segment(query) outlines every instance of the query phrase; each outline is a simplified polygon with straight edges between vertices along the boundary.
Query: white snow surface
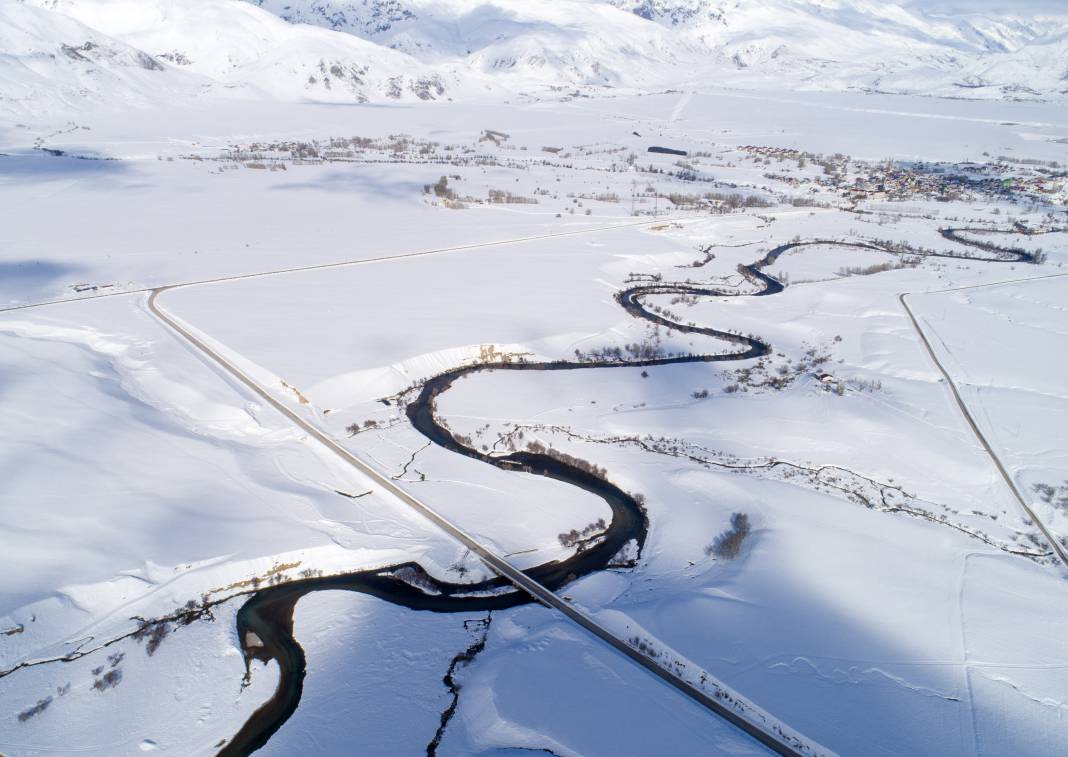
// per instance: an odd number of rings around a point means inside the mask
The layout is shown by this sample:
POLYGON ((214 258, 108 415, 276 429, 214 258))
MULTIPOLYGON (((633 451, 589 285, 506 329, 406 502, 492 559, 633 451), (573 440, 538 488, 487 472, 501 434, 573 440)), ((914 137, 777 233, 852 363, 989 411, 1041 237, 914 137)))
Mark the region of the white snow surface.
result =
MULTIPOLYGON (((492 614, 486 647, 470 665, 458 665, 453 675, 462 692, 457 710, 437 751, 441 755, 510 754, 549 748, 560 755, 596 754, 602 741, 612 740, 630 754, 650 753, 659 747, 679 754, 703 749, 716 754, 758 755, 766 752, 681 697, 648 686, 644 674, 541 607, 530 607, 492 614)), ((452 698, 441 680, 452 659, 480 638, 486 613, 435 614, 411 612, 362 595, 343 592, 323 592, 303 598, 296 609, 296 630, 310 658, 301 707, 262 751, 268 755, 288 755, 310 750, 318 754, 409 754, 424 751, 452 698)))
MULTIPOLYGON (((789 238, 848 240, 877 237, 961 253, 937 231, 965 220, 990 228, 1063 226, 1065 104, 791 91, 679 92, 501 103, 408 101, 338 105, 292 101, 284 75, 270 73, 277 99, 262 98, 258 51, 286 51, 280 40, 329 39, 343 51, 376 51, 389 32, 298 26, 245 3, 204 3, 181 9, 259 24, 244 59, 205 37, 200 62, 180 63, 165 35, 186 23, 176 4, 2 4, 0 35, 36 28, 33 45, 2 62, 67 70, 69 103, 47 106, 48 87, 27 88, 20 116, 0 123, 0 414, 0 668, 0 752, 14 756, 77 750, 85 754, 209 753, 270 696, 277 671, 253 664, 248 688, 234 624, 239 603, 261 583, 415 561, 440 578, 488 569, 390 498, 352 472, 161 324, 146 308, 147 288, 174 284, 157 302, 296 411, 522 568, 571 554, 559 535, 609 517, 604 501, 586 491, 430 448, 387 397, 430 375, 497 350, 550 359, 645 339, 651 330, 613 299, 632 274, 753 291, 736 269, 789 238), (885 158, 947 172, 969 161, 1043 179, 1048 191, 1029 200, 973 195, 845 202, 813 161, 756 156, 748 147, 852 154, 852 175, 885 158), (173 629, 156 651, 125 634, 206 595, 222 601, 208 618, 173 629), (710 191, 766 198, 770 206, 722 213, 669 200, 710 191), (120 87, 171 100, 166 107, 69 113, 76 99, 108 104, 120 87), (48 49, 57 27, 81 58, 48 49), (687 157, 647 154, 656 142, 683 147, 687 157), (447 202, 432 189, 444 174, 458 199, 447 202), (487 202, 504 189, 526 202, 487 202), (163 69, 139 65, 145 45, 163 69), (95 686, 117 668, 122 681, 95 686)), ((823 244, 788 254, 771 270, 791 284, 776 297, 647 298, 690 322, 758 334, 772 345, 771 376, 817 347, 840 394, 807 367, 782 389, 737 390, 739 363, 471 376, 440 398, 440 413, 456 431, 499 451, 512 430, 604 467, 612 482, 645 496, 651 532, 637 564, 573 582, 560 592, 625 638, 640 637, 693 680, 712 674, 813 740, 843 754, 1058 756, 1066 734, 1065 578, 960 416, 896 298, 907 291, 1013 474, 1055 531, 1065 533, 1064 510, 1033 487, 1068 480, 1063 439, 1064 278, 1016 281, 1063 273, 1068 250, 1064 231, 1049 235, 997 234, 996 239, 1049 253, 1043 265, 932 258, 865 276, 842 273, 899 257, 823 244), (753 526, 733 560, 709 550, 737 512, 753 526)), ((439 753, 507 755, 546 747, 559 754, 760 753, 749 741, 539 606, 495 613, 485 652, 457 673, 463 691, 439 753)), ((330 592, 298 603, 295 630, 309 657, 306 700, 266 751, 345 753, 347 743, 425 748, 449 699, 440 681, 452 656, 472 642, 471 615, 424 616, 363 596, 330 592)), ((656 2, 614 9, 577 2, 573 18, 602 18, 668 40, 718 23, 656 2)), ((382 61, 495 79, 447 46, 434 52, 384 51, 382 61)), ((907 4, 908 18, 970 18, 977 29, 992 8, 907 4)), ((895 14, 882 5, 792 4, 840 21, 845 12, 895 14)), ((967 56, 988 45, 952 21, 938 32, 967 56)), ((723 351, 717 340, 664 333, 670 350, 723 351)), ((1011 55, 1036 47, 1025 26, 999 30, 1011 55)), ((548 23, 555 11, 525 3, 519 26, 548 23)), ((736 21, 757 6, 722 5, 736 21)))
POLYGON ((372 101, 551 97, 657 89, 766 88, 788 83, 800 89, 903 93, 983 99, 1062 99, 1067 89, 1068 15, 1062 3, 1030 0, 1005 6, 982 2, 874 2, 870 0, 777 0, 759 3, 736 0, 557 0, 551 3, 526 0, 10 0, 0 7, 0 111, 16 117, 233 97, 345 103, 372 101))
POLYGON ((1062 391, 1068 343, 1068 320, 1064 300, 1066 279, 1056 278, 919 296, 915 299, 925 325, 933 331, 935 349, 946 362, 965 399, 1027 499, 1046 524, 1062 537, 1068 532, 1068 453, 1058 445, 1050 443, 1049 432, 1068 424, 1068 399, 1062 391), (1061 491, 1045 500, 1036 487, 1045 484, 1061 491))

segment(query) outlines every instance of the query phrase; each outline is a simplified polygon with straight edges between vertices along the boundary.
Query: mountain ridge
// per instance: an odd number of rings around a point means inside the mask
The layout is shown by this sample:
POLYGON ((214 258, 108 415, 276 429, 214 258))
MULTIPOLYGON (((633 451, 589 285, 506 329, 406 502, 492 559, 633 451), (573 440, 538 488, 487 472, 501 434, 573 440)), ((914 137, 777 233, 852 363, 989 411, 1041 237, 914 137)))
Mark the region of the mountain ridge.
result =
POLYGON ((521 0, 16 0, 1 7, 0 108, 18 112, 150 104, 157 89, 169 98, 242 97, 331 102, 353 102, 592 95, 612 90, 700 89, 711 84, 740 88, 796 87, 801 89, 915 94, 976 99, 1063 99, 1068 92, 1068 12, 1048 0, 1029 0, 1003 12, 990 0, 886 3, 867 0, 560 0, 549 4, 521 0))

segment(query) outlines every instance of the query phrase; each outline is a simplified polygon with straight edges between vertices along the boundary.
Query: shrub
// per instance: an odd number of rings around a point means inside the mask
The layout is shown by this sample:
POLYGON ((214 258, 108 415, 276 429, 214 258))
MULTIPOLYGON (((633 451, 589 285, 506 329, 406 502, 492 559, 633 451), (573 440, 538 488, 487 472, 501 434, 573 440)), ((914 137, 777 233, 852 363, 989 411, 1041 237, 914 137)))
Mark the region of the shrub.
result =
POLYGON ((580 531, 576 529, 559 534, 558 538, 562 546, 567 547, 571 547, 576 545, 591 538, 598 533, 602 533, 608 528, 605 519, 601 518, 596 521, 588 525, 580 531))
POLYGON ((434 185, 424 185, 424 193, 432 193, 436 196, 445 200, 456 200, 457 196, 455 192, 447 186, 449 181, 448 176, 442 175, 434 185))
POLYGON ((910 268, 918 265, 918 260, 907 259, 900 261, 891 261, 865 266, 853 266, 840 268, 838 272, 838 276, 869 275, 905 268, 910 268))
POLYGON ((142 623, 138 630, 132 634, 132 638, 139 642, 147 639, 146 648, 146 652, 149 656, 153 655, 160 645, 165 637, 170 633, 171 629, 170 623, 165 621, 159 622, 142 621, 142 623))
POLYGON ((593 463, 544 445, 540 442, 535 440, 527 443, 527 451, 534 454, 541 454, 601 479, 607 480, 607 470, 593 463))
POLYGON ((751 530, 748 517, 746 513, 734 512, 730 518, 731 527, 716 537, 711 545, 705 548, 706 555, 712 555, 724 559, 732 559, 739 554, 743 543, 751 530))
POLYGON ((509 191, 496 189, 488 189, 488 196, 489 202, 495 204, 538 204, 538 199, 517 195, 509 191))
POLYGON ((49 707, 53 700, 51 696, 45 698, 38 701, 37 704, 19 713, 17 717, 19 722, 24 722, 46 710, 49 707))
POLYGON ((1054 507, 1068 511, 1068 481, 1065 481, 1064 485, 1058 487, 1043 483, 1033 485, 1033 490, 1039 497, 1041 501, 1054 507))
POLYGON ((93 689, 101 692, 118 685, 122 679, 122 674, 121 669, 117 668, 110 670, 94 682, 93 689))

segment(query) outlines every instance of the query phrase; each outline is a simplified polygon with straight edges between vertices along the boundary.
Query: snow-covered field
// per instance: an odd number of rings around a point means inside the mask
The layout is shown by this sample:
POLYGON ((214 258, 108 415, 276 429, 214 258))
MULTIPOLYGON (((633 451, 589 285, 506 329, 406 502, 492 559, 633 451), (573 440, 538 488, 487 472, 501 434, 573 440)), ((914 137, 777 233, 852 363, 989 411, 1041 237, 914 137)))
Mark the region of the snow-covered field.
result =
MULTIPOLYGON (((647 754, 664 748, 673 753, 762 754, 763 750, 693 704, 650 686, 644 674, 541 607, 529 607, 490 616, 488 643, 471 666, 458 665, 454 677, 463 694, 438 749, 441 754, 516 754, 549 749, 559 754, 599 754, 607 742, 628 753, 647 754)), ((309 670, 301 707, 264 749, 263 754, 286 755, 311 750, 318 754, 414 754, 423 752, 453 698, 441 681, 453 658, 481 638, 487 614, 436 615, 409 611, 357 594, 327 592, 302 599, 296 630, 309 655, 309 670)))
POLYGON ((924 324, 935 334, 934 346, 943 359, 1000 458, 1007 463, 1015 481, 1036 504, 1045 523, 1062 536, 1068 532, 1068 454, 1050 438, 1065 426, 1068 409, 1062 392, 1068 323, 1064 300, 1066 279, 1059 276, 1047 279, 925 295, 915 298, 924 324))
MULTIPOLYGON (((37 0, 0 7, 0 239, 0 712, 2 754, 209 754, 224 748, 281 681, 278 662, 244 664, 261 639, 238 635, 238 611, 259 589, 412 562, 443 583, 491 577, 477 556, 324 446, 158 318, 147 299, 160 286, 155 303, 284 406, 522 570, 569 558, 599 539, 613 511, 592 491, 456 454, 427 440, 404 414, 421 382, 457 367, 501 360, 575 361, 643 348, 662 355, 735 353, 738 344, 632 317, 615 298, 626 286, 675 284, 716 288, 716 297, 668 290, 642 297, 644 307, 670 322, 757 336, 772 348, 761 360, 470 373, 434 400, 437 417, 474 452, 499 457, 534 443, 592 464, 623 491, 641 495, 650 530, 640 555, 631 542, 611 566, 565 583, 557 594, 652 660, 697 685, 720 681, 832 755, 1057 755, 1068 738, 1068 574, 968 426, 898 298, 903 292, 978 423, 1045 528, 1068 538, 1068 408, 1064 395, 1068 111, 1044 62, 1065 14, 1036 2, 1018 15, 904 2, 896 15, 863 3, 778 3, 771 9, 691 2, 464 3, 143 3, 37 0), (921 63, 845 68, 819 61, 806 39, 846 28, 888 34, 896 43, 851 35, 841 57, 908 51, 921 63), (733 76, 663 92, 711 44, 733 76), (792 240, 818 243, 789 249, 763 270, 787 287, 768 297, 745 267, 792 240), (953 91, 981 62, 973 101, 885 94, 953 91), (1043 72, 1031 94, 1004 88, 1023 66, 1043 72), (823 85, 790 86, 786 70, 835 73, 823 85), (327 91, 317 57, 354 75, 327 91), (621 49, 648 62, 640 76, 616 66, 621 49), (235 34, 195 36, 212 18, 236 25, 235 34), (768 14, 788 12, 798 25, 767 33, 768 14), (365 73, 343 67, 368 54, 379 56, 365 73), (57 33, 74 52, 48 58, 57 33)), ((360 592, 309 592, 295 604, 293 634, 308 659, 300 705, 263 748, 264 754, 764 754, 766 749, 545 606, 440 613, 414 610, 360 592)))

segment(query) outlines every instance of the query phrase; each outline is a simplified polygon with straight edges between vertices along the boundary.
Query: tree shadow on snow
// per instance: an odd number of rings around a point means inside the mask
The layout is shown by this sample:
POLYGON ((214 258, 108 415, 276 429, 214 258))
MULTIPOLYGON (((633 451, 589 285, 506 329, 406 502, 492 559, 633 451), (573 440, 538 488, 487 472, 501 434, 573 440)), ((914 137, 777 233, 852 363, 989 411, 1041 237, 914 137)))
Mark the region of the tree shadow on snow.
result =
POLYGON ((0 155, 0 183, 24 183, 32 181, 51 181, 59 179, 89 179, 126 174, 129 170, 128 162, 121 160, 88 156, 77 157, 65 154, 58 155, 47 152, 0 155))
POLYGON ((86 270, 81 266, 44 260, 15 260, 13 261, 0 261, 0 291, 9 290, 19 294, 51 285, 59 280, 75 276, 86 270))
POLYGON ((411 200, 419 198, 423 195, 423 183, 415 181, 385 181, 380 173, 357 169, 348 171, 332 171, 313 181, 279 184, 273 189, 290 191, 295 190, 318 190, 332 192, 347 192, 363 194, 374 200, 411 200))

